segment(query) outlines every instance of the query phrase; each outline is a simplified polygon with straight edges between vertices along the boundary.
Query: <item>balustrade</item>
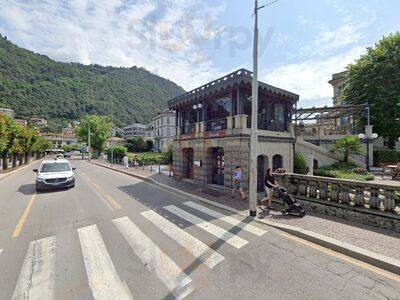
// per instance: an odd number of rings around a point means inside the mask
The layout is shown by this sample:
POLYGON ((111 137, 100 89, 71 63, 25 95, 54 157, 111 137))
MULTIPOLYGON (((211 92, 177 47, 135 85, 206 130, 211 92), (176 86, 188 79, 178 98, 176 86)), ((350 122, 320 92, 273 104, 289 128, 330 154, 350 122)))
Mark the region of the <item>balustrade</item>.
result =
POLYGON ((293 174, 273 174, 281 184, 286 187, 291 194, 306 197, 310 201, 316 199, 335 202, 351 206, 373 209, 374 210, 383 210, 389 212, 396 212, 400 215, 400 187, 390 185, 378 184, 371 182, 364 182, 324 177, 293 174))

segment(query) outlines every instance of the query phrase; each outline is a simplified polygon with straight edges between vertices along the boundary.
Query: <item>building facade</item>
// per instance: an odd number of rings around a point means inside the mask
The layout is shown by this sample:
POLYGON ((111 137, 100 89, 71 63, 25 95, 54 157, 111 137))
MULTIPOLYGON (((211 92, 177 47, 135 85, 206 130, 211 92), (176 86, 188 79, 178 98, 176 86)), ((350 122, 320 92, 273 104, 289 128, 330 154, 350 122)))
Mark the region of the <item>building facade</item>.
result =
POLYGON ((154 150, 160 152, 165 152, 168 148, 169 145, 172 145, 174 138, 176 134, 175 124, 176 118, 175 112, 165 111, 166 112, 159 113, 154 117, 152 119, 152 123, 154 127, 153 131, 154 139, 154 150))
POLYGON ((0 108, 0 114, 4 114, 12 118, 13 120, 15 116, 15 114, 14 110, 5 108, 0 108))
POLYGON ((46 126, 48 122, 46 119, 42 118, 31 118, 30 121, 30 123, 33 128, 40 129, 46 126))
MULTIPOLYGON (((173 170, 176 177, 195 180, 208 185, 215 185, 231 187, 233 183, 232 177, 236 166, 241 165, 243 172, 243 187, 248 188, 250 152, 251 97, 252 79, 252 73, 244 68, 234 72, 173 99, 168 102, 170 109, 175 110, 176 135, 173 144, 173 170)), ((258 189, 263 190, 263 181, 267 168, 277 169, 283 168, 290 172, 293 168, 293 157, 294 131, 291 123, 292 113, 299 96, 293 93, 259 82, 259 89, 257 161, 258 175, 258 189)))
POLYGON ((345 83, 347 76, 347 71, 343 71, 343 72, 332 74, 332 79, 328 82, 332 85, 333 89, 333 106, 341 106, 345 104, 343 101, 343 94, 345 83))
POLYGON ((64 146, 70 146, 76 144, 77 144, 77 139, 76 137, 72 135, 68 135, 52 133, 43 133, 41 135, 44 140, 49 141, 52 145, 54 149, 57 148, 61 148, 64 146))
POLYGON ((138 124, 134 124, 124 127, 123 130, 123 136, 124 138, 141 137, 145 138, 146 134, 147 125, 136 123, 138 124))

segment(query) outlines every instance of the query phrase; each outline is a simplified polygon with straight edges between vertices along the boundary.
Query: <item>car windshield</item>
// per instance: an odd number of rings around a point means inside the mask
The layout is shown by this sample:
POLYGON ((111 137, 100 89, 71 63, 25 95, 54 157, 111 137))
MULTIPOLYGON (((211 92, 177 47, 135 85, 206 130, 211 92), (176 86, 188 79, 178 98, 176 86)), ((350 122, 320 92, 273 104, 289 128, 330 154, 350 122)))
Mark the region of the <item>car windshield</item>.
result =
POLYGON ((45 173, 54 172, 61 172, 70 171, 71 169, 69 164, 67 163, 44 163, 41 168, 41 172, 45 173))

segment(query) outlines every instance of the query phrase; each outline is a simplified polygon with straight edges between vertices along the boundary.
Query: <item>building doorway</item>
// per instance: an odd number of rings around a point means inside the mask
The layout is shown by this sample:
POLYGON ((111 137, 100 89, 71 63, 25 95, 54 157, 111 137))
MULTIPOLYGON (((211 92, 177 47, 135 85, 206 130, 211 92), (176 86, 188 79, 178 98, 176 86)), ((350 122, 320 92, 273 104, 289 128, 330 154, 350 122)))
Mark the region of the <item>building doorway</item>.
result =
POLYGON ((194 174, 193 170, 194 166, 194 152, 193 148, 184 148, 182 149, 183 157, 183 162, 182 160, 183 166, 183 177, 188 179, 192 179, 194 178, 194 174))
POLYGON ((257 192, 259 193, 264 191, 264 180, 266 173, 267 168, 268 170, 268 157, 267 157, 263 155, 259 155, 257 158, 257 192))
POLYGON ((212 148, 211 154, 212 154, 211 158, 212 166, 212 183, 215 184, 224 186, 224 151, 222 147, 218 147, 216 148, 212 148))

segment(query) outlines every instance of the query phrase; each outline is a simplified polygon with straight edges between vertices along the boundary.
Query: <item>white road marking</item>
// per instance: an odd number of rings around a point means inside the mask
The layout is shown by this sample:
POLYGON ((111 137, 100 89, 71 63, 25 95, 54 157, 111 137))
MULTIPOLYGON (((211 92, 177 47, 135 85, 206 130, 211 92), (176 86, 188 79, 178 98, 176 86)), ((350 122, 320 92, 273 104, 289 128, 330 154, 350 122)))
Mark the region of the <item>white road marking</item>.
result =
POLYGON ((147 236, 127 217, 112 220, 116 226, 128 242, 136 254, 151 272, 155 273, 177 299, 183 299, 193 291, 193 288, 188 284, 192 282, 190 277, 186 274, 147 236))
POLYGON ((13 300, 26 299, 46 300, 53 299, 53 294, 55 271, 56 241, 56 237, 52 236, 53 237, 44 238, 30 242, 19 276, 15 290, 12 298, 13 300))
POLYGON ((92 225, 78 229, 78 233, 85 265, 86 272, 91 290, 95 299, 107 300, 118 299, 133 299, 129 289, 125 282, 121 281, 99 231, 96 225, 92 225))
POLYGON ((267 231, 247 223, 241 221, 234 218, 230 216, 225 215, 221 213, 198 204, 190 201, 183 203, 186 205, 200 211, 213 217, 240 228, 255 235, 260 236, 261 236, 267 232, 267 231))
POLYGON ((155 212, 151 210, 140 213, 155 225, 162 231, 193 255, 197 259, 203 262, 207 267, 211 269, 223 260, 224 260, 224 256, 221 255, 202 242, 186 232, 171 222, 167 220, 155 212))
POLYGON ((0 249, 0 256, 1 254, 3 250, 4 249, 0 249))
POLYGON ((231 245, 236 248, 239 249, 248 243, 248 241, 225 230, 209 222, 187 212, 175 206, 171 205, 170 206, 166 206, 163 208, 173 213, 191 223, 199 227, 218 238, 223 240, 231 245))

